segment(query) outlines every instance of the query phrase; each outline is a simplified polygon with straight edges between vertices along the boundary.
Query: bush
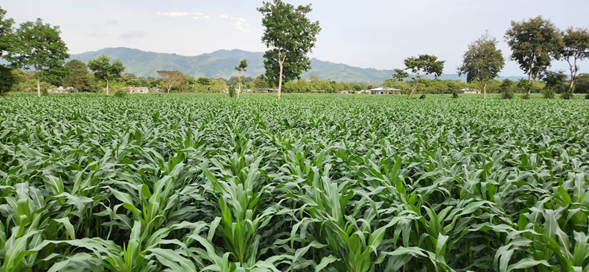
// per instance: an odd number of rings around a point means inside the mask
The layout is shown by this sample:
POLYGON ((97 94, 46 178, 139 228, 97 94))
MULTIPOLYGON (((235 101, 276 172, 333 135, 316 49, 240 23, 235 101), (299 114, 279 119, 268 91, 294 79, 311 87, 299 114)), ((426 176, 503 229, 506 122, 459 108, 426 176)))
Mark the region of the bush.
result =
POLYGON ((121 90, 117 90, 114 95, 116 97, 120 98, 124 98, 128 96, 128 93, 125 91, 121 90))
POLYGON ((234 98, 236 95, 236 91, 235 86, 229 86, 229 94, 230 98, 234 98))
POLYGON ((499 87, 502 99, 513 99, 513 88, 514 82, 508 79, 504 79, 499 87))
POLYGON ((41 89, 41 96, 48 96, 48 92, 47 89, 43 89, 42 91, 41 89))
POLYGON ((523 99, 529 99, 530 98, 530 94, 526 93, 525 93, 520 97, 523 99))
POLYGON ((555 93, 553 89, 546 88, 542 90, 542 93, 545 99, 553 99, 555 97, 555 93))
POLYGON ((424 99, 427 97, 425 96, 427 95, 423 94, 418 98, 420 99, 424 99))
POLYGON ((459 97, 458 93, 459 92, 455 89, 451 91, 452 95, 452 98, 457 99, 459 97))
POLYGON ((573 92, 568 90, 566 91, 565 91, 560 94, 560 98, 563 99, 571 99, 575 98, 573 96, 573 92))
POLYGON ((585 99, 589 99, 589 92, 587 95, 586 93, 585 99))

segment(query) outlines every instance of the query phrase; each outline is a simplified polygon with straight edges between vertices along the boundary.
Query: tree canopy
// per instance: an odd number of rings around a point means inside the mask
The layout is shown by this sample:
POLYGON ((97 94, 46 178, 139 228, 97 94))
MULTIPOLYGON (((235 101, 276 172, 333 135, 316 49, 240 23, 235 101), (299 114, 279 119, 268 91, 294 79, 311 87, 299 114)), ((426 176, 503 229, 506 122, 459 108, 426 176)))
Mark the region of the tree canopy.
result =
POLYGON ((436 77, 440 76, 443 72, 444 66, 445 61, 438 61, 436 56, 427 54, 423 54, 416 57, 410 57, 405 59, 404 63, 406 67, 405 70, 410 70, 417 78, 415 86, 409 94, 407 99, 410 99, 412 95, 416 90, 420 80, 424 75, 432 74, 436 77))
POLYGON ((72 87, 76 90, 81 91, 89 91, 92 87, 91 81, 89 75, 87 67, 85 63, 79 60, 74 59, 65 64, 64 68, 65 67, 69 74, 63 79, 63 85, 68 87, 72 87))
POLYGON ((44 24, 41 18, 34 22, 28 22, 22 23, 15 33, 14 42, 8 52, 6 59, 15 66, 29 70, 34 70, 37 83, 37 92, 39 97, 41 94, 40 81, 42 78, 63 77, 66 72, 63 66, 65 59, 69 57, 67 46, 60 36, 61 33, 58 26, 53 27, 48 24, 44 24))
POLYGON ((589 58, 589 32, 587 28, 578 28, 574 29, 571 27, 561 33, 563 40, 563 47, 562 56, 567 62, 569 66, 570 73, 571 79, 570 77, 569 92, 573 89, 579 67, 576 63, 588 58, 589 58))
POLYGON ((111 64, 111 59, 107 56, 103 54, 95 59, 88 60, 88 68, 94 72, 95 77, 106 82, 106 86, 107 96, 109 93, 109 81, 115 78, 118 78, 125 69, 124 66, 120 60, 114 60, 111 64))
POLYGON ((170 92, 171 88, 177 85, 182 85, 185 80, 185 76, 182 72, 176 71, 168 71, 162 70, 164 71, 157 71, 157 72, 161 77, 162 83, 164 88, 166 88, 168 95, 170 92))
POLYGON ((497 40, 490 36, 487 31, 484 35, 472 43, 468 45, 468 49, 464 54, 462 66, 458 68, 458 75, 467 74, 467 82, 479 81, 483 86, 484 98, 486 98, 486 87, 489 81, 497 77, 499 73, 503 68, 505 63, 501 50, 497 49, 497 40))
POLYGON ((264 65, 266 69, 266 76, 272 82, 278 82, 278 96, 279 100, 283 80, 288 81, 299 78, 302 72, 307 71, 311 68, 311 63, 307 55, 315 45, 316 37, 321 29, 318 21, 312 22, 306 15, 312 11, 311 5, 299 5, 296 9, 293 5, 285 3, 280 0, 275 0, 272 2, 263 2, 263 6, 257 9, 263 15, 262 24, 265 28, 262 38, 263 43, 270 49, 264 55, 264 65))
POLYGON ((562 41, 559 33, 553 23, 540 16, 519 22, 511 21, 511 28, 505 33, 505 38, 512 51, 511 60, 517 61, 520 67, 528 76, 528 82, 532 82, 537 80, 550 64, 552 59, 559 59, 562 49, 562 41))

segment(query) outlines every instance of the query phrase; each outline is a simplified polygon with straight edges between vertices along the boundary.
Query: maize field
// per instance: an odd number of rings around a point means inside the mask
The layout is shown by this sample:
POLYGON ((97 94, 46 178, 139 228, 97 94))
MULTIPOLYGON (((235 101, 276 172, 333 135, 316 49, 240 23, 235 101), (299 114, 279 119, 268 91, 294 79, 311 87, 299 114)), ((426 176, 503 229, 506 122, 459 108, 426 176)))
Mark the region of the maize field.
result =
POLYGON ((280 101, 271 95, 244 95, 238 100, 215 94, 132 95, 124 99, 101 95, 73 94, 38 98, 31 95, 0 97, 0 272, 41 271, 372 271, 589 271, 589 103, 585 100, 511 100, 434 96, 421 100, 407 100, 402 96, 338 95, 284 95, 280 101))

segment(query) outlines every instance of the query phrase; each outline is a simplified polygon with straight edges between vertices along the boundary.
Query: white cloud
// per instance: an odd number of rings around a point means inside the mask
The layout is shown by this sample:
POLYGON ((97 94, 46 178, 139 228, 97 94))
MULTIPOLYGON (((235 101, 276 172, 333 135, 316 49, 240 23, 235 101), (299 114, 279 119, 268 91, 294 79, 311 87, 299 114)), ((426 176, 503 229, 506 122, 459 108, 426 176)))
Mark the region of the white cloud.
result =
POLYGON ((207 19, 211 18, 209 16, 199 12, 191 12, 193 13, 185 12, 157 12, 156 14, 159 16, 178 17, 192 16, 194 19, 199 20, 203 19, 207 19))
POLYGON ((248 24, 241 24, 246 22, 246 19, 245 19, 241 17, 234 17, 226 15, 221 15, 220 17, 225 19, 229 19, 235 21, 235 25, 237 29, 243 32, 250 32, 250 25, 248 24))

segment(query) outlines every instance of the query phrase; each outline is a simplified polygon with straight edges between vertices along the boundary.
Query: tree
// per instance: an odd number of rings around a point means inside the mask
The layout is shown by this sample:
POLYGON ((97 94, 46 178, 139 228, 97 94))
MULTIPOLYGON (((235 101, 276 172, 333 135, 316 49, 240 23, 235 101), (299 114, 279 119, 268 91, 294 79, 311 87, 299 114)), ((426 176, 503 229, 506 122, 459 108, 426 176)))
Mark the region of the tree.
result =
POLYGON ((109 95, 109 81, 114 79, 120 77, 121 73, 125 70, 125 68, 120 60, 114 60, 111 64, 111 61, 109 57, 103 54, 95 59, 88 60, 88 68, 94 72, 95 77, 106 82, 106 87, 107 95, 109 95))
POLYGON ((162 81, 163 87, 166 88, 168 95, 170 92, 171 88, 177 85, 181 85, 186 80, 185 76, 182 72, 176 71, 157 71, 157 72, 160 76, 162 81))
POLYGON ((409 75, 408 73, 401 69, 394 69, 395 73, 392 76, 395 80, 400 82, 404 80, 404 79, 409 77, 409 75))
POLYGON ((411 92, 409 93, 408 98, 409 100, 415 91, 422 77, 429 74, 434 74, 436 78, 441 75, 443 71, 445 61, 438 61, 436 56, 424 54, 417 57, 410 57, 405 59, 404 62, 406 67, 405 70, 410 70, 417 78, 415 85, 411 92))
POLYGON ((580 28, 574 29, 571 27, 561 33, 563 41, 564 48, 562 52, 562 57, 568 62, 571 78, 570 76, 569 92, 572 92, 577 75, 578 70, 577 61, 581 61, 585 59, 589 58, 589 32, 587 28, 580 28))
POLYGON ((278 81, 278 99, 280 99, 282 83, 283 80, 287 81, 298 79, 302 72, 310 70, 311 61, 306 55, 310 52, 315 45, 316 37, 321 29, 318 21, 314 22, 310 21, 306 15, 312 11, 311 5, 299 5, 296 9, 293 5, 284 3, 280 0, 274 0, 273 3, 267 2, 263 2, 263 6, 257 9, 263 15, 262 22, 265 29, 262 40, 269 49, 264 55, 264 64, 266 71, 266 76, 273 82, 278 81))
POLYGON ((486 98, 486 88, 489 81, 497 77, 499 73, 503 68, 505 63, 500 49, 497 49, 497 40, 490 36, 487 31, 484 35, 472 43, 468 45, 468 49, 464 54, 462 66, 458 68, 458 75, 467 74, 467 82, 478 81, 483 85, 484 100, 486 98))
POLYGON ((318 76, 314 74, 310 74, 310 80, 311 84, 315 84, 319 82, 319 78, 318 76))
POLYGON ((255 88, 259 89, 268 88, 268 84, 267 79, 264 75, 261 75, 257 77, 254 82, 255 86, 255 88))
POLYGON ((236 70, 239 71, 239 87, 237 91, 237 98, 239 98, 239 95, 241 91, 241 85, 242 81, 241 74, 243 71, 246 71, 247 65, 247 61, 246 59, 242 59, 239 65, 240 66, 235 67, 236 70))
MULTIPOLYGON (((567 80, 567 75, 562 71, 546 71, 545 76, 543 80, 545 83, 545 89, 544 94, 546 98, 552 98, 554 93, 560 93, 567 92, 567 88, 565 84, 567 80)), ((572 92, 569 87, 568 92, 572 92)))
POLYGON ((332 87, 331 83, 327 80, 322 80, 318 82, 316 86, 319 90, 322 90, 326 92, 324 93, 328 93, 332 91, 333 90, 332 87))
POLYGON ((7 53, 14 43, 12 26, 14 22, 12 18, 5 18, 6 10, 0 9, 0 58, 3 57, 5 53, 7 53))
POLYGON ((356 92, 358 92, 362 90, 362 87, 360 85, 356 84, 353 85, 353 90, 356 92))
POLYGON ((63 85, 68 87, 72 87, 77 90, 88 91, 91 85, 88 70, 86 64, 79 60, 74 59, 65 64, 65 69, 67 69, 69 73, 63 80, 63 85))
POLYGON ((505 79, 501 82, 500 87, 499 87, 502 99, 512 99, 513 97, 513 91, 514 85, 515 83, 509 79, 505 79))
POLYGON ((53 27, 48 24, 44 24, 40 18, 35 22, 28 22, 22 23, 15 33, 14 40, 15 41, 6 58, 16 67, 21 67, 27 70, 34 70, 37 87, 37 93, 40 98, 41 92, 40 81, 44 78, 49 78, 62 76, 65 70, 63 68, 64 60, 69 57, 67 46, 60 36, 60 31, 58 26, 53 27))
POLYGON ((579 74, 577 77, 577 84, 574 90, 575 92, 584 93, 589 93, 589 74, 587 73, 582 73, 584 74, 579 74))
MULTIPOLYGON (((546 69, 550 64, 552 59, 559 59, 562 48, 562 40, 555 26, 549 20, 545 20, 538 16, 527 21, 517 22, 512 21, 510 29, 506 32, 505 36, 506 40, 512 51, 511 60, 517 61, 520 67, 528 76, 528 83, 533 84, 546 69)), ((526 94, 530 94, 531 89, 528 89, 526 94)))
POLYGON ((210 85, 210 81, 211 82, 209 78, 201 77, 197 79, 197 84, 201 85, 206 86, 210 85))

